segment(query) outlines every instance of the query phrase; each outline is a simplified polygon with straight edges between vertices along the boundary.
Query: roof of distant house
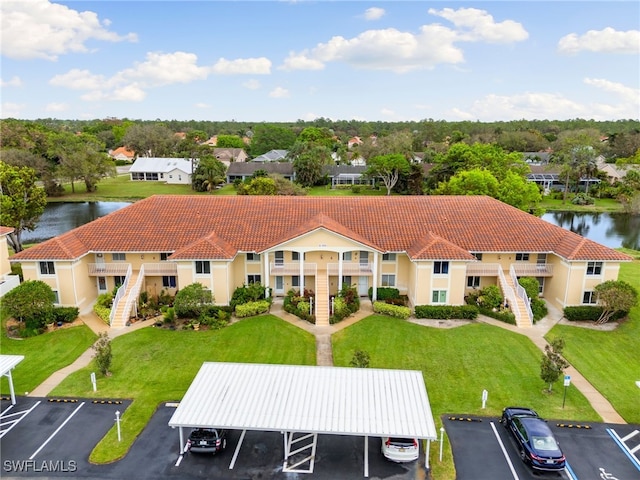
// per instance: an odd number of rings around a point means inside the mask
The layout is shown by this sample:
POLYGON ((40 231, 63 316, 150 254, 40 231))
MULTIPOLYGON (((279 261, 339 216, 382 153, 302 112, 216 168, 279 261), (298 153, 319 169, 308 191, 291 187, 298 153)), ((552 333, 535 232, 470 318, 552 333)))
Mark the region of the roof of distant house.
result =
POLYGON ((191 161, 183 158, 170 158, 148 157, 138 157, 129 170, 130 173, 142 173, 147 172, 168 173, 172 171, 177 170, 190 174, 192 171, 192 166, 191 161))
POLYGON ((92 252, 175 252, 172 259, 230 259, 240 252, 264 252, 298 236, 322 229, 361 243, 379 252, 407 252, 410 258, 473 261, 472 252, 506 252, 554 253, 568 260, 610 261, 629 261, 630 257, 489 197, 481 196, 407 196, 377 197, 195 196, 157 195, 140 201, 15 255, 14 260, 36 260, 75 259, 92 252))

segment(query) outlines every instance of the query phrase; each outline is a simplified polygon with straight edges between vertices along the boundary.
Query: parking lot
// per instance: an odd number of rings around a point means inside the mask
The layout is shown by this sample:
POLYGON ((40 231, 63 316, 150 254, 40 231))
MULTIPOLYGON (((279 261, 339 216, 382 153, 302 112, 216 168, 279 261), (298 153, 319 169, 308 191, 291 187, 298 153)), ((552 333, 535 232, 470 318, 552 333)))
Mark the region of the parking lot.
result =
MULTIPOLYGON (((161 404, 147 426, 135 441, 129 453, 121 460, 108 465, 92 465, 87 458, 98 442, 115 423, 116 411, 120 411, 122 423, 126 422, 126 412, 129 402, 120 400, 58 399, 19 397, 17 405, 11 407, 7 400, 0 401, 2 416, 0 434, 3 478, 70 478, 119 479, 124 478, 237 479, 306 478, 313 479, 364 478, 364 439, 360 437, 319 435, 314 474, 282 474, 283 438, 279 432, 247 432, 240 444, 241 432, 233 431, 229 433, 227 450, 217 455, 189 453, 180 458, 179 432, 166 426, 176 407, 172 404, 161 404)), ((545 478, 568 480, 634 480, 640 478, 640 432, 639 425, 570 424, 549 420, 550 425, 566 456, 569 466, 565 472, 536 474, 530 471, 519 459, 513 439, 495 417, 442 416, 445 429, 445 442, 451 442, 458 480, 524 480, 545 478)), ((418 463, 395 464, 384 459, 380 453, 380 439, 369 438, 369 479, 424 479, 424 451, 418 463)), ((440 443, 434 442, 430 448, 437 451, 440 443)))
POLYGON ((566 457, 569 466, 563 473, 535 473, 526 467, 520 459, 512 436, 499 422, 499 418, 473 417, 451 415, 442 417, 447 437, 452 445, 458 480, 485 480, 505 479, 524 480, 544 478, 570 480, 634 480, 640 478, 640 464, 637 457, 640 452, 636 449, 635 456, 631 452, 640 445, 640 433, 633 433, 640 431, 640 425, 611 425, 596 423, 570 423, 547 420, 566 457))

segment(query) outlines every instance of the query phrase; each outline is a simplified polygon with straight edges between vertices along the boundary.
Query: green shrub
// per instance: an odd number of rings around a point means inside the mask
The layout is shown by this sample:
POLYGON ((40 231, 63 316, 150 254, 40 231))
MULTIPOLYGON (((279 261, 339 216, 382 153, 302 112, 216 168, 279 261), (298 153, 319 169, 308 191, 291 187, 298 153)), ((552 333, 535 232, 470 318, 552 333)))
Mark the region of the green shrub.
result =
POLYGON ((477 318, 478 314, 478 307, 474 305, 451 306, 445 305, 421 305, 415 307, 415 314, 416 318, 443 319, 461 319, 472 320, 477 318))
POLYGON ((96 315, 106 323, 109 324, 110 322, 110 315, 111 309, 97 303, 93 306, 93 310, 96 315))
POLYGON ((199 318, 209 306, 213 304, 213 298, 211 290, 206 290, 202 284, 198 283, 193 283, 178 291, 175 296, 174 305, 176 315, 180 318, 199 318))
MULTIPOLYGON (((584 306, 568 306, 563 309, 564 317, 570 321, 597 321, 600 317, 603 311, 603 307, 597 306, 586 305, 584 306)), ((612 318, 612 320, 618 320, 625 317, 629 312, 617 311, 612 318)))
POLYGON ((411 313, 411 309, 407 307, 394 305, 379 301, 373 302, 373 310, 374 312, 406 320, 410 317, 411 313))
POLYGON ((302 300, 298 302, 296 309, 302 314, 306 314, 308 315, 310 313, 311 303, 306 301, 302 300))
POLYGON ((360 299, 356 288, 345 284, 344 283, 343 287, 333 299, 333 312, 329 320, 330 324, 334 324, 340 321, 358 311, 360 307, 360 299))
POLYGON ((113 293, 109 292, 107 292, 99 295, 96 301, 96 305, 110 309, 112 306, 114 297, 113 293))
POLYGON ((175 309, 173 307, 169 307, 165 309, 167 310, 163 313, 163 319, 164 323, 174 323, 176 319, 175 309))
MULTIPOLYGON (((267 299, 267 287, 263 286, 259 281, 248 285, 244 285, 235 289, 231 299, 230 304, 233 312, 237 305, 267 299)), ((268 301, 271 302, 271 295, 269 295, 268 301)))
MULTIPOLYGON (((400 294, 398 288, 388 287, 379 287, 376 291, 376 301, 384 301, 398 299, 400 298, 400 294)), ((369 287, 368 294, 371 301, 373 298, 373 287, 369 287)))
POLYGON ((487 316, 512 325, 516 325, 516 321, 515 316, 511 311, 507 310, 496 310, 480 307, 479 308, 479 313, 483 315, 487 316))
POLYGON ((577 193, 571 201, 572 204, 577 205, 594 205, 595 203, 595 199, 587 194, 583 192, 579 192, 581 193, 577 193))
POLYGON ((262 301, 250 302, 241 305, 237 305, 235 311, 235 315, 240 318, 243 318, 260 314, 268 312, 270 307, 270 303, 265 300, 260 300, 262 301))
POLYGON ((79 315, 79 309, 76 307, 54 307, 53 312, 53 321, 56 322, 70 323, 77 319, 79 315))
POLYGON ((477 302, 480 307, 488 309, 499 308, 503 303, 503 298, 500 289, 497 285, 489 285, 481 290, 479 295, 477 298, 477 302))

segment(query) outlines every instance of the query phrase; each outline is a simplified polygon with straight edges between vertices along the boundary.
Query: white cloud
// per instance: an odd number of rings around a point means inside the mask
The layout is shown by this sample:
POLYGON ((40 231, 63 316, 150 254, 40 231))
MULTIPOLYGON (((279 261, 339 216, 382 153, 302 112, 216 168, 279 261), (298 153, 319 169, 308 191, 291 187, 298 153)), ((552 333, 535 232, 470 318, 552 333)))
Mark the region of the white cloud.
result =
POLYGON ((620 83, 610 81, 605 79, 585 78, 584 83, 588 85, 593 86, 601 90, 615 94, 620 98, 620 101, 627 105, 631 112, 635 111, 635 115, 631 115, 627 118, 638 118, 638 112, 640 112, 640 89, 626 86, 620 83))
POLYGON ((366 10, 364 14, 364 18, 369 21, 381 19, 384 16, 386 12, 383 8, 375 7, 371 7, 366 10))
POLYGON ((5 102, 0 105, 0 118, 20 118, 22 112, 25 107, 25 104, 20 104, 9 102, 5 102))
POLYGON ((580 36, 576 33, 572 33, 561 38, 558 43, 558 52, 565 54, 575 54, 582 51, 587 51, 601 53, 640 54, 640 30, 617 31, 610 27, 599 31, 591 30, 580 36))
POLYGON ((386 108, 382 108, 380 111, 381 114, 386 117, 394 117, 396 116, 396 112, 390 109, 386 108))
POLYGON ((52 3, 47 0, 3 0, 0 5, 2 40, 0 47, 1 55, 16 59, 28 59, 39 58, 49 60, 57 60, 58 56, 73 52, 85 53, 89 50, 84 43, 92 39, 110 42, 130 41, 135 42, 138 37, 134 34, 120 35, 109 30, 110 22, 106 20, 100 20, 95 12, 88 11, 80 12, 63 5, 52 3))
POLYGON ((355 68, 377 70, 388 70, 401 73, 424 69, 431 69, 440 64, 458 64, 464 62, 463 52, 455 43, 460 42, 474 42, 507 43, 525 40, 529 36, 520 23, 509 20, 498 23, 484 10, 462 8, 457 10, 447 8, 439 11, 432 9, 428 12, 451 21, 455 28, 451 28, 435 23, 421 26, 418 33, 403 31, 392 28, 365 31, 352 38, 335 36, 324 43, 319 43, 316 47, 298 52, 291 52, 281 68, 287 70, 320 70, 329 62, 343 62, 355 68))
POLYGON ((50 112, 60 112, 68 110, 69 106, 69 105, 62 103, 52 103, 46 104, 45 111, 50 112))
POLYGON ((242 86, 250 90, 257 90, 261 88, 261 84, 258 80, 254 79, 251 79, 247 81, 242 83, 242 86))
MULTIPOLYGON (((52 85, 86 92, 80 97, 86 101, 116 100, 121 101, 142 101, 146 96, 146 91, 151 88, 176 84, 186 84, 199 80, 205 80, 214 70, 210 67, 199 66, 197 56, 192 53, 178 51, 170 53, 152 52, 147 53, 145 61, 135 63, 133 67, 122 70, 109 77, 92 73, 88 70, 72 69, 66 73, 55 76, 48 82, 52 85)), ((237 66, 241 65, 243 61, 239 63, 229 62, 237 66)))
POLYGON ((21 87, 22 83, 21 79, 17 76, 13 76, 10 80, 6 81, 2 79, 0 79, 0 86, 4 88, 5 87, 21 87))
POLYGON ((486 11, 473 8, 460 8, 456 10, 449 8, 438 10, 431 8, 428 12, 433 15, 441 17, 452 22, 457 29, 459 40, 475 42, 476 41, 485 41, 491 43, 509 43, 526 40, 528 37, 528 33, 520 23, 510 20, 506 20, 502 22, 495 22, 493 16, 486 11))
POLYGON ((288 90, 282 87, 277 87, 269 93, 269 97, 274 98, 286 98, 290 96, 288 90))
POLYGON ((211 108, 211 105, 203 102, 199 102, 193 105, 196 106, 194 107, 201 109, 207 109, 211 108))
POLYGON ((217 74, 227 75, 242 74, 262 75, 271 73, 271 61, 264 57, 253 58, 230 60, 220 58, 216 64, 212 67, 212 71, 217 74))
POLYGON ((454 108, 448 112, 452 117, 465 120, 494 121, 503 121, 516 120, 524 118, 533 119, 553 119, 562 120, 576 118, 590 118, 603 121, 613 118, 637 118, 640 106, 636 95, 635 103, 630 103, 626 98, 634 91, 624 86, 603 80, 594 80, 586 79, 585 83, 591 84, 603 89, 620 94, 622 100, 616 104, 594 101, 588 104, 579 103, 561 94, 540 92, 526 92, 509 96, 492 94, 475 101, 469 109, 454 108))

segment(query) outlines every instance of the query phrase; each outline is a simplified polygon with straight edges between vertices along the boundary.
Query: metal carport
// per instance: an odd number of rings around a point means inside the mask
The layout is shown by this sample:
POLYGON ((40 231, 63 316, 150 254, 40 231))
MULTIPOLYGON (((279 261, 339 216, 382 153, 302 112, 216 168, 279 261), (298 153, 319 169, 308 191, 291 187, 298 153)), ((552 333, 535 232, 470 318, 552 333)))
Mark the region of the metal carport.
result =
MULTIPOLYGON (((285 438, 283 471, 306 473, 312 473, 317 434, 361 436, 365 438, 364 476, 368 478, 368 437, 394 436, 424 439, 431 441, 438 438, 422 373, 418 371, 383 369, 205 362, 202 366, 168 423, 171 428, 180 428, 180 455, 184 454, 184 427, 224 428, 244 431, 229 468, 232 469, 246 430, 283 432, 285 438), (307 450, 311 452, 301 461, 291 465, 290 460, 307 450), (302 441, 312 442, 302 447, 293 446, 302 441), (305 463, 309 466, 306 470, 298 468, 305 463)), ((426 452, 426 466, 428 467, 428 448, 426 452)))
POLYGON ((0 355, 0 376, 6 376, 8 380, 12 405, 16 404, 15 392, 14 388, 12 375, 11 371, 24 359, 24 355, 0 355))

